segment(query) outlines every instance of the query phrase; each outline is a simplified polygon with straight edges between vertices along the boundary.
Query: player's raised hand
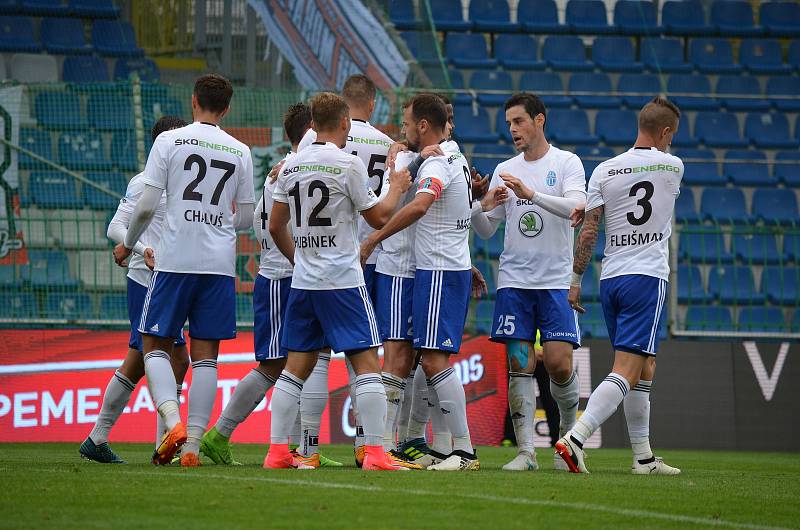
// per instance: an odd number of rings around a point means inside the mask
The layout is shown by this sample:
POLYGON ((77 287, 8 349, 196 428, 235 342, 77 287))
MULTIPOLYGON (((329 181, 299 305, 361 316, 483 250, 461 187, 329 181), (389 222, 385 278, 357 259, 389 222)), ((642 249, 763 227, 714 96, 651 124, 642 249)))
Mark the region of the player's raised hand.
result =
POLYGON ((387 155, 387 159, 386 166, 393 166, 396 160, 397 155, 401 152, 409 150, 406 144, 401 142, 396 142, 390 146, 387 155))
POLYGON ((583 314, 587 311, 583 308, 580 302, 581 286, 571 286, 568 293, 568 301, 571 307, 580 314, 583 314))
POLYGON ((149 247, 145 249, 143 257, 146 265, 151 271, 154 270, 155 262, 154 250, 149 247))
POLYGON ((570 215, 571 225, 574 228, 578 226, 583 223, 585 216, 585 203, 580 205, 573 209, 570 215))
POLYGON ((476 199, 481 199, 485 194, 488 188, 490 180, 489 179, 489 175, 481 176, 475 167, 471 167, 472 189, 472 197, 476 199))
POLYGON ((412 183, 410 172, 406 167, 400 170, 396 170, 394 163, 393 161, 388 167, 390 172, 389 179, 390 189, 397 187, 404 194, 410 187, 412 183))
POLYGON ((368 259, 371 255, 379 242, 371 234, 361 243, 360 250, 360 261, 362 268, 365 266, 368 259))
POLYGON ((534 194, 533 190, 529 189, 520 179, 508 173, 500 173, 499 177, 503 180, 507 187, 511 189, 518 198, 529 200, 533 199, 534 194))
POLYGON ((481 201, 481 205, 482 211, 487 212, 492 210, 496 207, 505 203, 508 199, 508 189, 504 186, 497 186, 488 192, 481 201))
POLYGON ((444 152, 441 148, 440 144, 434 144, 426 147, 420 152, 420 156, 424 159, 427 159, 434 156, 444 156, 444 152))
POLYGON ((117 265, 121 267, 127 267, 127 259, 131 253, 131 249, 127 249, 122 243, 118 243, 115 247, 113 251, 114 260, 117 265))
POLYGON ((267 177, 270 181, 270 183, 274 183, 277 179, 279 174, 282 169, 283 165, 285 164, 285 160, 282 160, 272 168, 269 173, 267 177))
POLYGON ((488 287, 485 279, 479 269, 472 265, 472 283, 471 290, 473 298, 481 298, 484 294, 488 294, 488 287))

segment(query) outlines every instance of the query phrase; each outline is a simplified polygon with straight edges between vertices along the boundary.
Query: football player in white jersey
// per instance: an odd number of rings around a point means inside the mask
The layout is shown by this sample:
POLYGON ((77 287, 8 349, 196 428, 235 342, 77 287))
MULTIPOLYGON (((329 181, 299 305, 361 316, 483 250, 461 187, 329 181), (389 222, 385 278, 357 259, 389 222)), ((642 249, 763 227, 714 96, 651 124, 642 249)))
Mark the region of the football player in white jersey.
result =
MULTIPOLYGON (((480 237, 489 239, 505 221, 504 248, 500 257, 498 286, 491 340, 506 343, 509 372, 509 406, 518 446, 518 455, 502 469, 517 471, 538 469, 534 448, 535 393, 533 375, 536 365, 534 346, 539 329, 543 351, 543 361, 550 377, 550 390, 559 408, 562 432, 569 430, 575 421, 579 397, 579 384, 572 365, 572 350, 581 345, 577 314, 568 303, 574 232, 570 225, 569 215, 574 208, 586 202, 585 175, 582 163, 576 155, 550 145, 545 136, 546 108, 538 97, 528 93, 518 93, 505 103, 505 117, 518 155, 498 165, 493 174, 490 191, 481 206, 473 209, 472 226, 480 237), (493 207, 493 195, 504 186, 511 191, 509 199, 485 213, 481 209, 493 207)), ((564 466, 560 458, 555 464, 564 466)))
POLYGON ((467 422, 465 394, 461 382, 448 362, 449 355, 459 351, 470 297, 472 276, 468 242, 471 205, 471 175, 464 157, 453 143, 446 143, 447 112, 443 101, 433 94, 421 94, 412 98, 404 108, 403 126, 411 151, 420 151, 430 145, 441 143, 444 155, 427 158, 419 170, 414 199, 396 213, 382 229, 376 231, 361 244, 362 261, 380 242, 415 223, 415 272, 412 309, 413 333, 413 347, 422 350, 422 365, 428 380, 429 400, 441 408, 452 436, 453 450, 441 463, 427 467, 433 470, 472 470, 480 467, 472 446, 467 422))
POLYGON ((632 470, 634 474, 678 474, 681 470, 667 465, 652 453, 649 441, 649 394, 654 375, 660 322, 668 288, 669 264, 669 240, 675 201, 679 193, 684 170, 682 160, 666 152, 680 122, 680 111, 673 103, 662 97, 657 97, 641 109, 638 119, 638 136, 633 148, 597 166, 589 182, 585 221, 577 241, 569 299, 572 305, 581 313, 580 298, 581 278, 593 254, 601 218, 605 217, 606 242, 600 284, 602 308, 615 354, 612 372, 594 389, 584 413, 571 430, 556 443, 556 451, 574 473, 586 472, 582 445, 602 423, 623 403, 634 456, 632 470))
POLYGON ((144 191, 134 213, 123 246, 129 253, 152 218, 162 193, 166 191, 166 221, 156 253, 159 257, 147 294, 139 327, 142 334, 146 373, 152 396, 169 430, 158 449, 156 463, 168 461, 185 442, 181 457, 181 466, 199 466, 199 443, 208 423, 217 392, 217 360, 219 341, 236 336, 235 285, 236 230, 250 227, 254 210, 253 167, 249 148, 222 130, 218 124, 228 112, 233 90, 228 79, 213 74, 202 76, 196 81, 192 98, 193 123, 181 129, 162 133, 153 145, 143 175, 144 191), (192 385, 187 427, 181 422, 168 350, 188 318, 192 346, 192 385))
MULTIPOLYGON (((142 353, 142 340, 138 328, 139 320, 151 275, 151 271, 145 261, 145 255, 151 260, 159 238, 165 211, 165 199, 163 196, 153 221, 136 245, 128 263, 127 286, 128 314, 131 326, 128 352, 122 364, 107 385, 100 411, 93 429, 78 450, 84 458, 102 463, 126 463, 108 447, 108 435, 120 416, 138 382, 144 375, 144 365, 142 353)), ((114 216, 108 227, 108 237, 119 245, 124 241, 130 219, 143 188, 141 173, 132 178, 128 185, 125 196, 121 199, 114 216)), ((189 358, 185 340, 182 333, 175 342, 171 357, 178 395, 189 364, 189 358)), ((158 120, 152 128, 151 135, 153 142, 162 132, 186 126, 186 122, 177 116, 164 116, 158 120)), ((162 417, 157 414, 156 440, 158 445, 164 430, 162 417)), ((124 260, 118 265, 126 266, 124 260)))
POLYGON ((369 183, 366 167, 357 156, 341 151, 351 127, 348 104, 340 97, 331 93, 321 93, 311 100, 312 118, 317 131, 317 141, 303 150, 283 167, 276 184, 269 228, 275 244, 295 266, 286 312, 281 344, 288 350, 287 363, 275 386, 272 399, 271 444, 263 466, 267 468, 297 467, 288 447, 288 438, 296 416, 302 387, 317 361, 315 354, 326 345, 347 355, 356 373, 355 396, 362 418, 365 441, 365 455, 362 468, 369 470, 394 470, 403 469, 389 461, 381 445, 386 412, 386 398, 380 375, 377 352, 380 339, 371 301, 367 293, 358 256, 357 219, 360 213, 372 226, 381 227, 388 220, 410 183, 407 170, 392 172, 390 189, 382 200, 378 199, 369 183), (292 222, 292 235, 287 225, 292 222))

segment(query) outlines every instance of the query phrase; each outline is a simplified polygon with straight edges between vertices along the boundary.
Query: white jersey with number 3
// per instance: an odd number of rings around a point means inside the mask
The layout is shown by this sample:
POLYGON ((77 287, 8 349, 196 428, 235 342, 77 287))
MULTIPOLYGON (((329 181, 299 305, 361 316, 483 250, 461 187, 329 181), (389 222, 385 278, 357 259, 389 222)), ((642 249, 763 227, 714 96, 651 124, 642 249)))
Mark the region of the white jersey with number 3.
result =
POLYGON ((253 167, 249 148, 213 124, 195 122, 185 127, 164 132, 158 136, 150 152, 142 180, 143 184, 166 190, 166 218, 156 255, 156 271, 235 276, 236 231, 233 225, 233 203, 254 204, 253 167))
POLYGON ((675 201, 680 192, 680 185, 684 171, 683 163, 678 157, 652 148, 633 148, 616 157, 601 163, 594 171, 590 180, 586 212, 604 205, 605 227, 605 256, 602 262, 601 280, 622 275, 638 274, 656 277, 669 281, 669 249, 668 242, 672 228, 672 219, 675 201))

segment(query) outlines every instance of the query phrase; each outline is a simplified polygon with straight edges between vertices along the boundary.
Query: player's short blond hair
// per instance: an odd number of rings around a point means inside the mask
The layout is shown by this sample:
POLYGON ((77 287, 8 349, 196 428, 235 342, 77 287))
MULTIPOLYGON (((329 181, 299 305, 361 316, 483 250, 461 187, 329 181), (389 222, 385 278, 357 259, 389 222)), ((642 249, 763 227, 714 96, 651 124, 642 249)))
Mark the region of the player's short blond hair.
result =
POLYGON ((342 119, 349 115, 349 106, 341 96, 328 92, 324 92, 316 95, 310 101, 311 115, 316 131, 334 129, 338 126, 342 119))
POLYGON ((643 107, 638 116, 638 125, 639 129, 652 134, 660 134, 666 127, 670 127, 674 131, 677 127, 681 114, 679 108, 672 102, 661 96, 657 96, 643 107))

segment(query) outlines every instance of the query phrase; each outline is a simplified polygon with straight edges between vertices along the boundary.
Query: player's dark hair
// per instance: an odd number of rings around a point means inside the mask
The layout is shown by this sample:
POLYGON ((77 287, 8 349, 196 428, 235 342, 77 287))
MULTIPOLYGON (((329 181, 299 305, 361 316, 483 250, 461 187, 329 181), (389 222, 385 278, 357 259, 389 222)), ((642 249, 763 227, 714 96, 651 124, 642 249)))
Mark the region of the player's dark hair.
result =
POLYGON ((427 120, 433 128, 444 129, 448 120, 447 110, 444 101, 437 95, 424 93, 413 96, 408 102, 406 106, 411 108, 411 112, 413 117, 417 122, 423 119, 427 120))
POLYGON ((151 131, 151 136, 153 143, 161 133, 174 129, 185 127, 187 124, 182 118, 175 116, 162 116, 154 125, 151 131))
POLYGON ((336 94, 328 92, 323 92, 314 96, 310 101, 311 116, 316 130, 331 130, 336 128, 339 124, 341 120, 349 115, 349 106, 344 99, 336 94))
POLYGON ((224 77, 217 74, 208 74, 200 77, 196 80, 194 87, 194 94, 200 107, 207 111, 219 114, 229 107, 233 92, 233 88, 229 80, 224 77))
POLYGON ((290 106, 284 115, 283 122, 284 129, 291 144, 296 145, 301 141, 304 134, 310 126, 311 120, 311 110, 309 106, 302 102, 298 102, 290 106))
POLYGON ((451 105, 452 103, 449 97, 444 93, 439 92, 439 93, 434 94, 438 97, 446 104, 444 105, 451 105))
POLYGON ((638 118, 638 123, 639 129, 654 134, 659 134, 664 128, 669 127, 675 130, 681 115, 679 108, 672 102, 661 96, 657 96, 645 105, 640 112, 638 118))
POLYGON ((366 107, 374 101, 377 95, 377 90, 375 84, 366 76, 362 74, 356 74, 348 77, 344 84, 342 91, 342 96, 348 103, 358 107, 366 107))
POLYGON ((506 102, 504 108, 506 111, 511 108, 517 106, 522 106, 532 119, 541 113, 546 118, 547 111, 545 106, 539 97, 531 93, 523 92, 512 95, 506 102))

